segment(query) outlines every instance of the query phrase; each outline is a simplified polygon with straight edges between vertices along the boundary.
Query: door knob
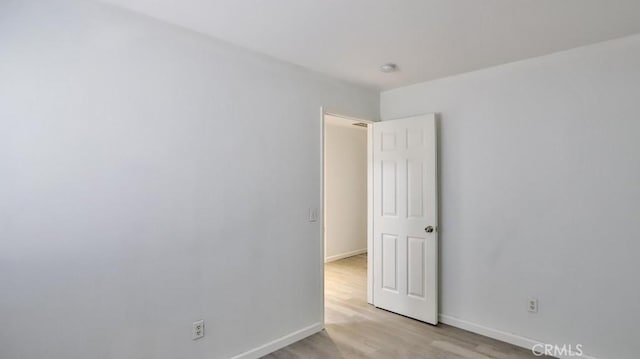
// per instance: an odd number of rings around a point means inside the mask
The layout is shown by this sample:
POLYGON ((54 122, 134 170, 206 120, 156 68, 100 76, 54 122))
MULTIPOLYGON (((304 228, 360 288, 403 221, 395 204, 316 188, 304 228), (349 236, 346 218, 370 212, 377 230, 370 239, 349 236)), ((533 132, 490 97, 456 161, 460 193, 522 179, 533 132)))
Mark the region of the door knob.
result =
POLYGON ((434 227, 432 226, 428 226, 425 228, 425 232, 428 233, 432 233, 434 231, 434 227))

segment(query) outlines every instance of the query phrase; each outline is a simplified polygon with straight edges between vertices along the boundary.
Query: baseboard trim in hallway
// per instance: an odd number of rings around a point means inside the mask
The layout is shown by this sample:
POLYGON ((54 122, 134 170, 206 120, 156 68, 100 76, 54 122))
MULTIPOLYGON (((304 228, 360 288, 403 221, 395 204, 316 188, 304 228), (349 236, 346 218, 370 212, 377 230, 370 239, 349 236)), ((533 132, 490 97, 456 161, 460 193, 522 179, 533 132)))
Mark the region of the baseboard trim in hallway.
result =
POLYGON ((258 347, 233 357, 230 359, 257 359, 285 347, 289 345, 321 331, 323 328, 323 323, 315 323, 311 325, 289 334, 258 347))
MULTIPOLYGON (((515 334, 502 331, 467 321, 451 316, 443 314, 439 314, 439 321, 445 324, 497 340, 531 350, 535 346, 543 343, 539 341, 524 337, 515 334)), ((579 358, 588 359, 598 359, 598 358, 584 354, 579 358)), ((571 358, 575 358, 575 356, 560 356, 559 359, 571 358)))
POLYGON ((327 263, 335 261, 354 256, 362 254, 367 252, 367 248, 363 248, 365 249, 361 249, 349 252, 339 254, 331 256, 325 258, 325 263, 327 263))

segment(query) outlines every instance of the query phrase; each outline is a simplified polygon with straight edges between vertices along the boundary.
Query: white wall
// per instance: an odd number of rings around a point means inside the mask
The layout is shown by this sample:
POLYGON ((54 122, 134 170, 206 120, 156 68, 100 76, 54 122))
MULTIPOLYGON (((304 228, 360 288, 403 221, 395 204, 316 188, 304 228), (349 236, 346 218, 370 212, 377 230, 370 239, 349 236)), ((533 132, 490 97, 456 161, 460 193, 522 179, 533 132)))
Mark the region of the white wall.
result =
POLYGON ((0 1, 0 286, 0 357, 9 359, 32 358, 72 359, 77 358, 229 358, 305 327, 317 329, 322 319, 320 222, 307 222, 308 206, 320 207, 320 106, 357 117, 377 118, 378 92, 365 90, 236 48, 213 39, 145 17, 90 1, 0 1), (206 338, 191 341, 191 322, 201 318, 206 320, 206 338))
POLYGON ((324 149, 324 171, 325 201, 324 205, 325 217, 325 261, 331 261, 366 252, 367 246, 367 130, 363 127, 354 126, 352 121, 328 115, 325 116, 324 149))
POLYGON ((432 112, 440 113, 441 217, 441 313, 448 319, 459 319, 486 327, 553 344, 584 344, 585 353, 601 358, 636 359, 640 348, 638 337, 640 290, 638 283, 640 244, 638 230, 640 217, 640 35, 538 58, 385 92, 381 96, 381 117, 387 119, 432 112), (529 296, 539 297, 540 312, 536 315, 527 312, 526 303, 529 296))

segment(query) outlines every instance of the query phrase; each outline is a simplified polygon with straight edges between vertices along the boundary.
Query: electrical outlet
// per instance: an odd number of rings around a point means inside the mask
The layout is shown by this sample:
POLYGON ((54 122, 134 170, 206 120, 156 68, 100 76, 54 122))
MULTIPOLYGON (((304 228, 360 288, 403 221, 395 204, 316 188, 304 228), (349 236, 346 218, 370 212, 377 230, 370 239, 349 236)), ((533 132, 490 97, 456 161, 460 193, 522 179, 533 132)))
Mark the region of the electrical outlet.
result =
POLYGON ((204 337, 204 320, 198 320, 200 321, 193 322, 192 335, 192 340, 196 340, 201 338, 204 337))
POLYGON ((536 298, 529 298, 528 301, 528 306, 527 308, 529 313, 537 313, 538 311, 538 299, 536 298))

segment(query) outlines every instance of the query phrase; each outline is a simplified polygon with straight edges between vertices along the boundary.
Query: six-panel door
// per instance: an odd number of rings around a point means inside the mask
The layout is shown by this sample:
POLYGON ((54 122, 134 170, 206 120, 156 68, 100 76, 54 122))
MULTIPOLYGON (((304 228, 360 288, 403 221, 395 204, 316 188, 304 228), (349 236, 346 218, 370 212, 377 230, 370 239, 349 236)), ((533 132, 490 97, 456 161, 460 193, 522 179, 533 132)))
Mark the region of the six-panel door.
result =
POLYGON ((436 129, 434 114, 381 122, 373 124, 372 147, 373 175, 373 261, 374 267, 373 282, 373 302, 375 306, 433 324, 437 324, 437 194, 436 171, 436 129), (425 229, 430 225, 435 229, 429 234, 425 229))

